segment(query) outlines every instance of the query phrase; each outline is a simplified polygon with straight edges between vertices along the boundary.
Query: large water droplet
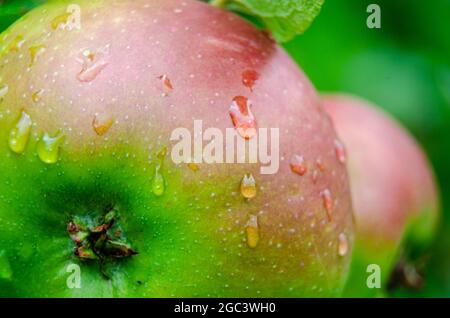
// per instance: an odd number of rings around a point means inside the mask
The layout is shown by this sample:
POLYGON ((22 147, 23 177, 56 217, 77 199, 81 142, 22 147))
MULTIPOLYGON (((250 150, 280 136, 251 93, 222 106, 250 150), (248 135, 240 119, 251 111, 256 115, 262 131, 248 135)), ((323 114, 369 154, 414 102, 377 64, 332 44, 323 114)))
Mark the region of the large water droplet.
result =
POLYGON ((246 97, 242 96, 235 96, 229 110, 230 115, 234 126, 242 137, 246 139, 250 139, 256 135, 256 121, 252 113, 250 108, 252 105, 250 101, 246 97))
POLYGON ((247 241, 247 245, 251 248, 256 248, 259 242, 260 237, 259 232, 258 218, 254 215, 251 215, 247 223, 246 227, 247 241))
POLYGON ((335 153, 337 158, 340 163, 345 163, 346 161, 346 153, 345 148, 341 141, 339 140, 335 140, 334 145, 335 149, 335 153))
POLYGON ((256 181, 255 180, 252 174, 245 174, 241 182, 240 189, 242 196, 247 199, 251 199, 255 197, 257 193, 256 181))
POLYGON ((157 164, 155 168, 155 173, 152 182, 152 190, 153 194, 157 196, 161 196, 164 194, 165 190, 165 181, 163 176, 161 172, 161 165, 157 164))
POLYGON ((31 67, 36 61, 38 57, 39 56, 44 53, 46 49, 44 45, 37 45, 29 48, 30 58, 30 62, 29 66, 31 67))
POLYGON ((57 162, 59 157, 59 149, 64 140, 64 136, 62 133, 58 133, 56 136, 52 137, 45 132, 40 140, 37 145, 37 151, 38 155, 42 162, 49 164, 53 164, 57 162))
POLYGON ((92 125, 93 128, 96 134, 100 136, 104 135, 111 127, 113 124, 113 120, 110 116, 104 115, 96 115, 93 120, 92 125))
POLYGON ((251 92, 252 90, 253 92, 253 87, 256 81, 259 79, 259 75, 256 71, 252 70, 245 70, 242 74, 242 81, 243 85, 249 88, 251 92))
POLYGON ((322 191, 321 194, 323 201, 323 205, 326 211, 328 220, 331 221, 332 221, 333 203, 331 192, 329 189, 326 189, 322 191))
POLYGON ((19 154, 23 153, 25 149, 28 142, 32 126, 32 122, 30 116, 24 111, 22 111, 21 115, 17 122, 10 132, 9 139, 9 146, 12 151, 19 154))
POLYGON ((305 163, 304 157, 299 155, 294 155, 291 159, 290 166, 292 171, 302 176, 307 172, 307 167, 305 163))
POLYGON ((345 256, 348 252, 349 246, 347 237, 344 232, 338 235, 338 255, 341 256, 345 256))
POLYGON ((95 54, 89 50, 83 50, 81 62, 82 68, 80 72, 77 76, 77 79, 82 82, 88 82, 93 81, 108 64, 106 61, 102 60, 101 56, 95 54))

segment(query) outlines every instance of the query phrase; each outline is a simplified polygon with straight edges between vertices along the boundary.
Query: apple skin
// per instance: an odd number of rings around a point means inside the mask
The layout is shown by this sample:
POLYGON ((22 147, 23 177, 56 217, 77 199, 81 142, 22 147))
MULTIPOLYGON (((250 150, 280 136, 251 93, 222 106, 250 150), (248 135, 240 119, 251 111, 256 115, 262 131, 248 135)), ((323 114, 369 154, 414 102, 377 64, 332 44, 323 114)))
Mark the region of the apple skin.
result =
MULTIPOLYGON (((378 264, 381 269, 381 283, 385 288, 401 251, 407 248, 417 254, 423 253, 433 238, 439 215, 439 202, 433 172, 421 148, 407 131, 386 114, 370 103, 356 97, 339 94, 323 95, 323 105, 334 122, 335 128, 346 149, 353 204, 355 215, 355 243, 350 274, 345 293, 346 296, 358 297, 380 295, 379 289, 369 289, 365 283, 371 272, 366 272, 368 264, 378 264)), ((406 257, 418 257, 412 255, 406 257)))
POLYGON ((9 89, 0 104, 0 171, 0 260, 5 266, 0 277, 0 296, 35 297, 267 297, 336 296, 341 293, 348 272, 353 236, 351 199, 346 169, 334 154, 335 131, 320 105, 320 100, 309 80, 283 50, 263 33, 232 13, 193 0, 113 1, 70 1, 45 4, 31 12, 2 34, 3 52, 0 58, 0 77, 9 89), (202 119, 204 127, 233 128, 228 108, 235 96, 245 96, 253 101, 252 110, 259 127, 280 128, 280 168, 277 174, 261 175, 258 164, 198 164, 198 171, 171 161, 171 132, 180 126, 192 130, 194 119, 202 119), (67 232, 67 224, 75 217, 98 219, 111 204, 121 213, 118 222, 137 255, 107 262, 109 278, 102 277, 98 261, 81 259, 74 255, 74 244, 67 232), (33 121, 30 138, 22 154, 13 153, 8 147, 8 138, 23 110, 33 121), (65 137, 55 164, 42 163, 37 154, 38 141, 45 132, 53 136, 59 131, 65 137), (82 28, 69 30, 52 27, 70 4, 80 5, 82 28), (168 150, 161 172, 165 179, 165 192, 157 196, 152 191, 155 168, 161 158, 157 155, 164 146, 168 150), (241 180, 249 172, 255 177, 258 191, 255 198, 247 200, 239 192, 241 180), (252 214, 258 217, 259 241, 254 249, 247 246, 246 226, 252 214), (303 155, 310 169, 304 177, 292 172, 288 161, 294 154, 303 155), (68 288, 66 281, 72 274, 66 270, 70 264, 80 265, 82 288, 68 288), (113 119, 111 127, 99 135, 93 128, 93 120, 97 117, 113 119), (83 74, 83 53, 94 53, 95 69, 83 74), (332 195, 332 221, 328 220, 322 193, 326 188, 332 195), (258 78, 251 89, 241 77, 246 70, 257 72, 258 78), (320 160, 326 170, 312 178, 316 160, 320 160), (340 235, 347 237, 346 253, 338 253, 340 235), (46 47, 31 62, 30 47, 46 47), (21 36, 25 42, 16 45, 21 36))

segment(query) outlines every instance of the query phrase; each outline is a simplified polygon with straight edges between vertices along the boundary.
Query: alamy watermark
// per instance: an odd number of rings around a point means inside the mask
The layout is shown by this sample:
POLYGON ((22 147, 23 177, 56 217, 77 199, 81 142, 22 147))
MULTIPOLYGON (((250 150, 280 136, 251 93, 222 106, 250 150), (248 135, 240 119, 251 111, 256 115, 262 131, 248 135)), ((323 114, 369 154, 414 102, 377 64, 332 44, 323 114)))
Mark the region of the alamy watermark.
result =
POLYGON ((72 263, 72 264, 67 265, 66 272, 71 274, 66 278, 66 284, 69 289, 80 289, 81 287, 81 270, 79 265, 75 264, 72 263))
POLYGON ((366 24, 369 29, 380 29, 381 27, 381 9, 379 5, 377 4, 371 4, 367 6, 367 13, 371 14, 367 17, 366 24))
POLYGON ((243 138, 235 128, 225 128, 225 137, 223 133, 219 128, 208 127, 203 132, 203 124, 202 120, 194 120, 193 135, 189 129, 183 127, 177 128, 171 134, 171 140, 176 142, 171 151, 171 158, 175 164, 187 163, 228 164, 239 163, 260 164, 260 174, 274 174, 278 172, 279 168, 279 128, 258 128, 256 134, 248 139, 243 138))
POLYGON ((366 284, 367 288, 372 289, 380 289, 381 287, 381 269, 379 265, 377 264, 369 264, 366 269, 366 272, 369 273, 369 274, 366 280, 366 284))

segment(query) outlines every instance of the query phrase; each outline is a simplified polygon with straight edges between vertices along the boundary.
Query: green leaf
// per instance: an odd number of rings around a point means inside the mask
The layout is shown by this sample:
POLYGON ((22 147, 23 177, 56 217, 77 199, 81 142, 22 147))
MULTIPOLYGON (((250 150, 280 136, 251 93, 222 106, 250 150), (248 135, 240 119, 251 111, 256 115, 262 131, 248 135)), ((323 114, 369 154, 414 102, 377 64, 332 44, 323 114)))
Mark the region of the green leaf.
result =
POLYGON ((252 16, 256 17, 261 20, 266 27, 270 30, 274 38, 279 42, 284 42, 288 41, 297 35, 302 34, 310 26, 314 19, 319 13, 324 1, 325 0, 212 0, 211 3, 218 6, 224 6, 236 11, 252 16))

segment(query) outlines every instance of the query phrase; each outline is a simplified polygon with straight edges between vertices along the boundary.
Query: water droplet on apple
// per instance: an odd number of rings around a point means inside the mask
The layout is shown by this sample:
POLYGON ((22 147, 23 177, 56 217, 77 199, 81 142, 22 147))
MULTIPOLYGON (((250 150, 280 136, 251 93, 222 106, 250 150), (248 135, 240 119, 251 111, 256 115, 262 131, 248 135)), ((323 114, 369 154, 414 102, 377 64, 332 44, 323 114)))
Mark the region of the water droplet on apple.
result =
POLYGON ((250 139, 256 135, 256 121, 252 113, 250 108, 252 105, 250 101, 246 97, 242 96, 235 96, 229 110, 230 115, 234 126, 242 137, 246 139, 250 139))
POLYGON ((57 162, 59 157, 59 149, 64 140, 64 135, 60 132, 53 137, 46 133, 42 137, 39 141, 37 145, 37 153, 42 162, 49 164, 53 164, 57 162))
POLYGON ((193 162, 187 164, 187 165, 189 169, 195 172, 199 170, 199 165, 195 163, 191 163, 193 162))
POLYGON ((104 115, 96 115, 93 120, 92 122, 92 126, 95 132, 98 136, 102 136, 110 129, 113 124, 113 118, 107 115, 102 114, 104 115))
POLYGON ((326 211, 328 220, 331 221, 332 219, 333 206, 333 202, 331 192, 329 189, 326 189, 322 191, 321 194, 323 201, 323 205, 326 211))
POLYGON ((81 72, 78 74, 77 79, 82 82, 89 82, 94 80, 107 65, 107 63, 105 62, 97 62, 99 63, 95 63, 90 66, 86 68, 83 68, 81 72))
POLYGON ((307 168, 304 161, 305 161, 303 156, 297 155, 293 155, 293 158, 292 156, 290 164, 291 170, 295 173, 296 173, 301 176, 302 176, 307 172, 307 168))
POLYGON ((157 164, 155 168, 155 173, 152 182, 152 190, 153 194, 157 196, 161 196, 164 194, 165 188, 165 181, 163 176, 161 172, 161 165, 157 164))
POLYGON ((90 82, 94 80, 102 71, 108 64, 107 62, 103 60, 99 57, 89 50, 84 50, 82 54, 81 64, 82 68, 80 72, 77 76, 77 79, 81 82, 90 82))
POLYGON ((24 36, 18 35, 11 41, 6 50, 8 52, 12 52, 17 53, 25 42, 25 41, 23 37, 24 36))
POLYGON ((61 29, 59 28, 63 29, 67 23, 69 18, 70 18, 71 14, 70 12, 66 12, 57 16, 53 19, 51 21, 51 28, 54 30, 61 29))
POLYGON ((37 103, 38 102, 41 100, 42 95, 44 92, 45 91, 41 89, 33 92, 31 97, 32 97, 33 102, 37 103))
POLYGON ((156 154, 156 156, 160 161, 162 166, 162 163, 167 154, 167 146, 163 146, 156 154))
POLYGON ((9 89, 8 85, 4 84, 0 85, 0 101, 2 101, 2 100, 6 95, 7 94, 9 89))
POLYGON ((46 49, 44 45, 37 45, 29 48, 30 58, 30 62, 29 66, 31 67, 36 61, 38 57, 39 56, 44 53, 46 49))
POLYGON ((85 62, 89 63, 94 61, 95 55, 90 49, 84 49, 81 54, 82 56, 81 63, 85 62))
POLYGON ((347 237, 344 232, 338 235, 338 255, 342 257, 343 256, 345 256, 348 252, 349 246, 347 237))
POLYGON ((158 77, 162 82, 163 90, 164 91, 162 94, 163 97, 167 97, 172 89, 173 91, 173 86, 171 81, 166 74, 164 74, 158 77))
POLYGON ((247 244, 250 248, 254 248, 257 247, 260 238, 259 231, 258 219, 256 215, 251 215, 247 223, 246 228, 247 240, 247 244))
POLYGON ((169 91, 174 89, 171 81, 166 74, 164 74, 158 77, 162 82, 165 89, 169 91))
POLYGON ((240 189, 242 196, 247 199, 251 199, 255 197, 257 193, 256 182, 252 174, 245 174, 241 182, 240 189))
POLYGON ((346 161, 346 153, 345 148, 342 142, 341 141, 336 139, 334 143, 335 149, 335 153, 337 158, 340 163, 345 163, 346 161))
POLYGON ((242 74, 242 81, 243 85, 249 88, 251 92, 252 90, 253 92, 253 87, 256 81, 259 79, 259 75, 256 71, 252 70, 245 70, 242 74))
POLYGON ((12 151, 19 154, 23 153, 25 149, 28 142, 32 126, 32 122, 30 116, 24 111, 22 111, 20 117, 10 132, 9 139, 9 146, 12 151))

